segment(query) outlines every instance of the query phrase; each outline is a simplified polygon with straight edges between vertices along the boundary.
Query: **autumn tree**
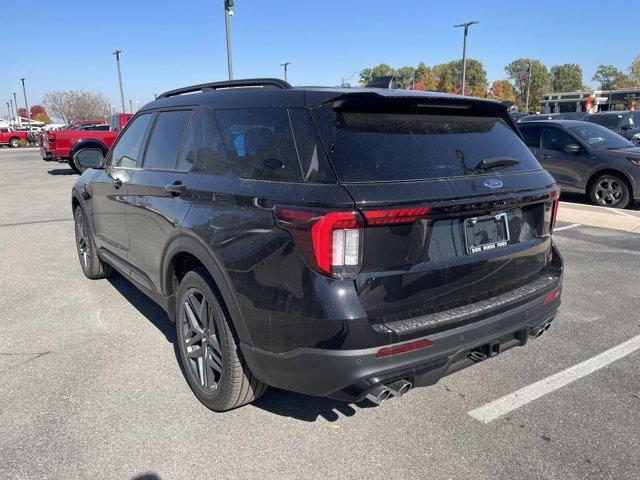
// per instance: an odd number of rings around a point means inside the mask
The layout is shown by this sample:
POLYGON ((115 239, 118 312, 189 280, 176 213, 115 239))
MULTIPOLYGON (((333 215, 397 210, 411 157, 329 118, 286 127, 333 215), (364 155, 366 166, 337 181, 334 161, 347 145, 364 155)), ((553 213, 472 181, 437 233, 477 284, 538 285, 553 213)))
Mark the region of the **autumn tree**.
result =
POLYGON ((51 119, 46 112, 41 112, 34 116, 32 119, 38 121, 48 124, 52 123, 51 119))
POLYGON ((415 73, 415 80, 414 88, 418 90, 436 90, 438 81, 437 77, 434 72, 432 68, 426 66, 425 62, 420 62, 417 67, 415 73))
POLYGON ((44 104, 51 113, 56 117, 60 118, 67 124, 75 120, 104 118, 109 115, 109 103, 103 95, 90 92, 80 91, 55 91, 47 94, 44 98, 44 104))
POLYGON ((30 111, 30 118, 35 120, 38 115, 41 114, 45 114, 46 116, 46 111, 44 107, 36 104, 36 105, 31 106, 30 111))
POLYGON ((633 87, 637 87, 640 86, 640 55, 637 55, 629 67, 629 78, 631 82, 633 87))
MULTIPOLYGON (((549 92, 551 85, 551 77, 546 66, 537 60, 531 60, 531 84, 529 98, 529 104, 530 108, 540 104, 544 93, 549 92)), ((525 104, 528 81, 529 64, 529 60, 524 58, 520 58, 511 62, 505 66, 505 70, 514 87, 517 99, 523 104, 525 104)))
POLYGON ((551 85, 554 92, 568 92, 581 90, 583 84, 582 81, 582 68, 577 64, 564 64, 562 65, 555 65, 550 69, 551 85))
POLYGON ((18 116, 23 118, 27 118, 27 112, 26 108, 22 107, 18 108, 18 116))
POLYGON ((495 80, 492 84, 489 90, 489 98, 497 100, 516 102, 516 96, 515 91, 512 85, 506 80, 495 80))
MULTIPOLYGON (((437 79, 438 90, 453 93, 460 93, 461 89, 462 69, 462 60, 457 60, 433 66, 433 72, 437 79)), ((467 59, 466 77, 465 86, 465 93, 477 96, 486 96, 486 91, 488 84, 487 75, 482 63, 474 59, 467 59)))

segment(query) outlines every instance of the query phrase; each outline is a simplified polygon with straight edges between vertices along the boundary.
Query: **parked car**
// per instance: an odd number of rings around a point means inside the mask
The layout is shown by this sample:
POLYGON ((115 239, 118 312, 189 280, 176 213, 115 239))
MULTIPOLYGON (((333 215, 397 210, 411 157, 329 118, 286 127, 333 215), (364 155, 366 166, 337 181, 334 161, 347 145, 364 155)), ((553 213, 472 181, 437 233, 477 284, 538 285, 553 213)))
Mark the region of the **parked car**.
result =
POLYGON ((594 204, 607 207, 624 208, 635 199, 640 201, 640 149, 628 140, 606 128, 594 123, 579 121, 551 121, 520 123, 518 126, 524 137, 526 143, 540 162, 554 177, 563 191, 586 193, 594 204))
POLYGON ((540 114, 523 116, 517 120, 517 123, 533 121, 550 120, 582 120, 590 114, 583 112, 565 112, 567 113, 547 114, 540 114))
POLYGON ((352 401, 367 398, 378 404, 391 394, 400 396, 413 386, 433 384, 445 375, 498 354, 548 330, 560 304, 563 261, 550 236, 556 219, 559 189, 524 144, 504 105, 498 102, 437 93, 365 88, 292 87, 279 79, 258 79, 214 83, 173 90, 141 108, 122 132, 104 160, 102 149, 85 149, 74 160, 88 168, 72 188, 72 201, 78 254, 84 275, 91 279, 107 277, 116 269, 165 309, 176 325, 178 354, 187 382, 204 406, 220 411, 238 407, 259 397, 268 385, 303 393, 352 401))
POLYGON ((20 146, 20 142, 26 142, 28 137, 28 132, 24 131, 18 131, 11 127, 0 127, 0 145, 8 145, 14 148, 20 146))
POLYGON ((640 112, 636 111, 611 111, 607 112, 600 112, 589 116, 585 120, 605 127, 632 141, 637 145, 640 145, 636 135, 640 133, 640 112))
POLYGON ((62 163, 66 162, 75 170, 82 174, 85 169, 74 161, 74 156, 86 149, 100 149, 105 155, 117 136, 121 127, 126 124, 132 114, 116 114, 117 120, 111 118, 109 123, 89 121, 72 122, 66 130, 50 131, 41 137, 41 147, 40 152, 43 160, 48 161, 54 160, 62 163), (110 125, 118 126, 118 130, 111 130, 110 125))

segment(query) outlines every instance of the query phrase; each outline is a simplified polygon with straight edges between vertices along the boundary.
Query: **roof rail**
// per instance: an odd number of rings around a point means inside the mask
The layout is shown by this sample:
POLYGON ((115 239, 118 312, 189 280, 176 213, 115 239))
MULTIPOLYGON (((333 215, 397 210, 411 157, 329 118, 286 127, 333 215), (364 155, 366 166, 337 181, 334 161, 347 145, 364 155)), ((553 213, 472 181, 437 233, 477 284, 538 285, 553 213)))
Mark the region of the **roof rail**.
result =
POLYGON ((254 79, 232 80, 200 84, 181 88, 165 92, 159 95, 157 99, 165 98, 173 96, 201 91, 213 90, 230 88, 253 87, 271 87, 278 88, 283 90, 292 88, 290 84, 282 80, 274 78, 258 78, 254 79))

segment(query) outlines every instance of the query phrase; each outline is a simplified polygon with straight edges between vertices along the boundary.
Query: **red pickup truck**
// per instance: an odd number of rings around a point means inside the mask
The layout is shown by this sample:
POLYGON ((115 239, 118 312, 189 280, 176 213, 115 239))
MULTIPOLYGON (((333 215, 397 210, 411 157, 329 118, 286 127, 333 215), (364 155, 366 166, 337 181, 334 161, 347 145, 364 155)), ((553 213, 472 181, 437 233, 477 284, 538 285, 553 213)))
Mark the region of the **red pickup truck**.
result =
POLYGON ((0 127, 0 145, 8 145, 12 147, 18 147, 21 142, 27 142, 28 132, 26 131, 17 131, 9 127, 0 127))
POLYGON ((86 127, 77 123, 70 125, 71 129, 47 132, 43 139, 41 146, 41 155, 44 160, 56 160, 62 163, 66 162, 75 170, 82 174, 81 168, 74 163, 73 159, 76 154, 82 150, 88 148, 98 148, 102 150, 105 155, 115 140, 118 134, 132 116, 131 114, 117 114, 110 117, 108 130, 102 130, 100 124, 92 123, 86 127))

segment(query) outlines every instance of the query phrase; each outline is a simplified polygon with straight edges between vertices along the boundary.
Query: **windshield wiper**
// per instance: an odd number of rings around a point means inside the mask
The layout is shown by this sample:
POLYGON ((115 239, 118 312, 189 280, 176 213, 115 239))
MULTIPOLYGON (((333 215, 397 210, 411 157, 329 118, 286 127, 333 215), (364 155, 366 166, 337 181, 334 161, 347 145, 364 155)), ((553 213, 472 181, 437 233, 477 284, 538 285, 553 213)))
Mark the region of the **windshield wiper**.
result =
POLYGON ((519 164, 520 162, 518 159, 509 157, 496 157, 494 158, 486 159, 479 162, 474 168, 474 170, 484 170, 497 167, 510 166, 519 164))

